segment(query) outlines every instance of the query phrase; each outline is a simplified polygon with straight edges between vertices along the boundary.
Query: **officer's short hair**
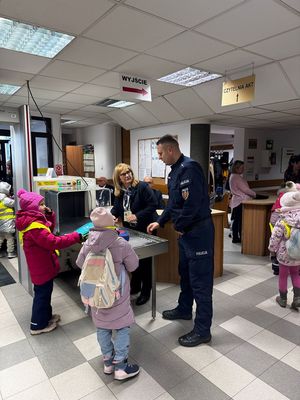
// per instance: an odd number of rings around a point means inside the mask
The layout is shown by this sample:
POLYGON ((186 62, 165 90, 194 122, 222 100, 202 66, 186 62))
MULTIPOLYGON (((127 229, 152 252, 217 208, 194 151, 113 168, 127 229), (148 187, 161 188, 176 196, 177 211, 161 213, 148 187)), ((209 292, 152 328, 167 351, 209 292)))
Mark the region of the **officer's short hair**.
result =
POLYGON ((165 135, 159 139, 156 144, 157 145, 164 145, 166 144, 179 149, 179 145, 177 140, 171 135, 165 135))

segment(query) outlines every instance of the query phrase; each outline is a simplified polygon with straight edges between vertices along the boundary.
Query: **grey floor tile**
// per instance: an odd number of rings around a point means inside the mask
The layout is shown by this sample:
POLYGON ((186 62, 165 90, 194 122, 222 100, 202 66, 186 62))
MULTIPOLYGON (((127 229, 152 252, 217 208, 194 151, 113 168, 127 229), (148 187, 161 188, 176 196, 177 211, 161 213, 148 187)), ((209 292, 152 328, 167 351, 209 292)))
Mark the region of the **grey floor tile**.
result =
POLYGON ((141 337, 148 334, 148 332, 143 329, 138 325, 137 324, 133 324, 131 327, 130 334, 130 338, 131 342, 133 339, 134 341, 139 339, 141 337))
POLYGON ((172 350, 176 347, 178 346, 178 338, 184 334, 188 332, 187 331, 186 327, 182 325, 179 321, 171 321, 173 322, 163 327, 152 332, 152 336, 154 337, 170 350, 172 350))
POLYGON ((271 386, 291 400, 300 400, 300 373, 291 367, 279 361, 259 377, 263 381, 271 386))
POLYGON ((65 344, 63 348, 54 348, 50 351, 37 355, 40 362, 48 377, 50 378, 59 374, 67 370, 75 367, 87 361, 72 342, 65 344))
POLYGON ((231 398, 219 389, 200 374, 196 372, 194 375, 182 382, 178 385, 169 390, 170 395, 176 400, 196 400, 201 399, 206 400, 210 399, 213 400, 228 400, 231 398))
POLYGON ((225 354, 226 356, 237 364, 256 376, 260 375, 278 361, 277 359, 271 356, 246 342, 231 351, 225 354))
POLYGON ((241 315, 241 314, 249 309, 249 306, 246 301, 240 299, 236 299, 232 296, 228 296, 227 298, 222 300, 221 306, 230 312, 235 315, 241 315))
POLYGON ((244 343, 244 340, 243 340, 224 329, 218 326, 212 329, 212 340, 210 344, 211 347, 215 350, 223 354, 227 354, 230 351, 244 343))
POLYGON ((234 295, 234 296, 231 297, 239 301, 243 301, 245 303, 247 303, 248 307, 251 306, 255 306, 260 303, 264 301, 265 301, 265 297, 254 291, 250 288, 234 295))
POLYGON ((61 328, 71 341, 74 341, 86 336, 87 336, 95 332, 96 330, 95 326, 91 318, 92 317, 87 316, 85 317, 80 319, 61 326, 61 328))
POLYGON ((273 324, 269 326, 268 327, 268 331, 270 331, 281 337, 285 338, 285 339, 298 345, 300 345, 300 327, 283 319, 280 319, 273 324))
POLYGON ((245 264, 255 265, 266 264, 270 261, 268 257, 264 257, 245 255, 238 252, 230 251, 224 251, 224 263, 227 264, 245 264))
POLYGON ((168 348, 165 346, 155 338, 149 334, 147 335, 143 335, 142 337, 131 340, 130 351, 130 355, 138 361, 140 362, 144 359, 148 357, 155 358, 158 354, 162 354, 168 351, 168 348))
POLYGON ((214 279, 214 284, 216 285, 229 280, 234 278, 234 277, 238 276, 238 275, 232 272, 224 270, 222 276, 214 279))
POLYGON ((8 301, 9 305, 13 311, 21 306, 25 306, 26 305, 31 311, 32 305, 32 298, 29 294, 25 293, 24 294, 20 294, 19 296, 7 298, 7 303, 8 301))
POLYGON ((180 384, 186 379, 194 374, 195 370, 191 367, 175 354, 171 352, 167 352, 159 355, 159 363, 157 353, 151 359, 150 357, 144 358, 140 365, 146 370, 146 372, 167 391, 173 387, 180 384))
POLYGON ((219 325, 228 320, 234 317, 235 314, 225 308, 222 307, 217 303, 213 310, 213 326, 215 326, 219 325))
POLYGON ((44 334, 32 336, 29 335, 28 340, 34 351, 36 355, 38 355, 59 349, 63 352, 64 347, 71 342, 70 340, 63 331, 61 327, 57 327, 54 331, 44 334))
POLYGON ((269 286, 271 285, 266 284, 266 281, 263 282, 251 287, 251 290, 256 293, 257 293, 262 296, 266 298, 264 299, 267 299, 274 296, 274 295, 278 293, 278 289, 276 285, 274 286, 275 285, 269 286))
POLYGON ((28 325, 31 319, 32 307, 27 304, 24 305, 21 305, 13 310, 13 312, 18 322, 27 322, 28 325))
POLYGON ((26 295, 30 297, 31 297, 26 291, 24 287, 21 284, 17 283, 15 284, 2 287, 1 286, 1 290, 7 301, 9 302, 9 300, 13 299, 20 296, 26 295))
POLYGON ((0 370, 8 368, 16 364, 20 363, 29 359, 35 357, 35 353, 29 344, 27 340, 22 340, 0 348, 0 370))
POLYGON ((280 319, 279 317, 260 309, 256 307, 252 307, 241 314, 242 317, 264 328, 266 328, 274 323, 280 319))

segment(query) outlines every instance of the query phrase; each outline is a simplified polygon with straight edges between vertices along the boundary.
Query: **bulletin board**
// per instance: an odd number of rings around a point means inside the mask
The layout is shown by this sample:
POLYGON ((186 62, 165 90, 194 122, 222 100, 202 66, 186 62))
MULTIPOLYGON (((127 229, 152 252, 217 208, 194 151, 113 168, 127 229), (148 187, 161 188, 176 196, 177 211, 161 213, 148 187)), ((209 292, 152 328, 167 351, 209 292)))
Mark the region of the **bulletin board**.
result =
POLYGON ((144 176, 150 176, 154 178, 160 178, 165 179, 166 173, 166 167, 164 163, 158 158, 157 148, 156 144, 159 138, 149 138, 143 139, 138 140, 138 176, 139 180, 143 180, 144 176))

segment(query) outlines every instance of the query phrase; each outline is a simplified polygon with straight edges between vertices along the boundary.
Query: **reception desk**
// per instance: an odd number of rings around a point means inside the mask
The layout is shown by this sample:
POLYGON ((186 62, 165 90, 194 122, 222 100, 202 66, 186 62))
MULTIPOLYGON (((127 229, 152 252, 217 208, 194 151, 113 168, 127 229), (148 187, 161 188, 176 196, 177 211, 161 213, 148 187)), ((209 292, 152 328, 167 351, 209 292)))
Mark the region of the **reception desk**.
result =
MULTIPOLYGON (((156 265, 156 282, 162 282, 179 284, 178 266, 178 262, 179 258, 177 241, 178 237, 178 233, 175 231, 172 223, 167 223, 164 228, 159 229, 158 236, 167 239, 169 242, 168 252, 157 256, 155 261, 156 265)), ((224 232, 224 224, 223 219, 224 211, 216 210, 212 210, 212 217, 215 229, 214 258, 214 267, 215 265, 214 276, 217 277, 222 276, 223 272, 223 254, 224 232)))
POLYGON ((269 220, 270 222, 271 209, 276 199, 276 196, 271 196, 265 200, 247 200, 243 202, 242 227, 242 254, 262 256, 265 256, 269 254, 268 250, 268 246, 270 235, 269 220))

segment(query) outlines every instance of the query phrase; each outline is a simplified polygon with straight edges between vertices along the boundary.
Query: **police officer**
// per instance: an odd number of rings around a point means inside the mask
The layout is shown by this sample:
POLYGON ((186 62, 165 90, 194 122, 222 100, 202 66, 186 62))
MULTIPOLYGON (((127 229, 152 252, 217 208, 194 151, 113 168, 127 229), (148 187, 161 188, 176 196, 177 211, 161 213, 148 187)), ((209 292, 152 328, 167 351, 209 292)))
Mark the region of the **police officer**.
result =
POLYGON ((193 299, 196 303, 196 313, 193 330, 177 339, 182 346, 192 347, 211 341, 212 301, 214 258, 214 231, 209 204, 208 189, 202 169, 198 163, 182 154, 177 141, 171 135, 164 135, 157 143, 158 158, 171 167, 171 171, 168 177, 168 186, 169 198, 167 206, 157 222, 150 223, 146 232, 151 233, 159 227, 163 227, 165 223, 171 219, 175 228, 179 233, 179 264, 180 286, 181 290, 176 308, 164 311, 162 315, 164 319, 171 320, 181 319, 188 320, 192 319, 192 313, 193 299))

